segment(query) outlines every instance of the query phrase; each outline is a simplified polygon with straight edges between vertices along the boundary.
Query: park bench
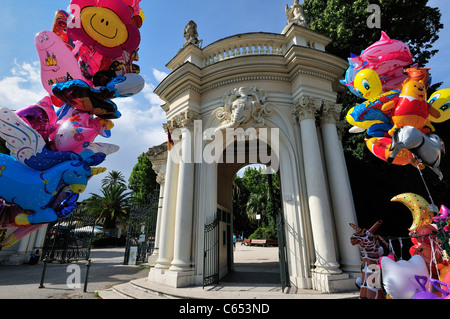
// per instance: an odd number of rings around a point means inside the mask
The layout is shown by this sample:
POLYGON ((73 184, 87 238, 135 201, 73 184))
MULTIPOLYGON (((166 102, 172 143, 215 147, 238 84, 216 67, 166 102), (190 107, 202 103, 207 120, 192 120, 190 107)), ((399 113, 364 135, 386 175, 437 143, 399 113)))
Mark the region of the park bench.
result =
POLYGON ((266 246, 267 240, 263 239, 252 239, 250 244, 252 245, 256 244, 254 245, 259 245, 257 244, 261 245, 266 246))
MULTIPOLYGON (((253 239, 250 241, 250 245, 254 245, 252 244, 259 245, 257 244, 265 246, 263 247, 270 246, 276 246, 278 245, 278 241, 275 239, 267 239, 269 240, 263 239, 253 239)), ((245 240, 244 241, 245 243, 245 240)))
POLYGON ((249 246, 250 244, 250 239, 244 239, 241 243, 241 245, 244 245, 249 246))

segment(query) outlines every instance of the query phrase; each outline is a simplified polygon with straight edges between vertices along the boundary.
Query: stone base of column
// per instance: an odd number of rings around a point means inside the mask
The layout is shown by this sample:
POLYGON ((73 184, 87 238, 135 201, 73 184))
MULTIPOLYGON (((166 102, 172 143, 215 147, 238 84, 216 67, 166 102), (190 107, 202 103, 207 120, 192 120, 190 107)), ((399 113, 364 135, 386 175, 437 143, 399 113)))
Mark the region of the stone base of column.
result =
POLYGON ((156 266, 158 258, 159 258, 159 250, 155 250, 152 255, 148 257, 147 263, 151 266, 156 266))
POLYGON ((17 252, 17 253, 10 255, 9 259, 7 261, 3 262, 3 264, 8 265, 20 265, 26 262, 27 261, 28 254, 25 252, 17 252))
POLYGON ((340 268, 343 272, 352 274, 356 274, 360 275, 361 271, 361 262, 357 261, 341 260, 340 261, 340 268))
POLYGON ((185 271, 174 271, 166 269, 160 269, 152 268, 149 273, 148 280, 151 282, 157 283, 166 286, 175 288, 179 288, 191 286, 195 285, 195 270, 185 271))
POLYGON ((193 266, 191 262, 190 261, 182 260, 173 260, 171 263, 171 267, 169 268, 171 271, 182 272, 187 271, 191 271, 193 266))
POLYGON ((334 274, 330 274, 318 273, 313 271, 312 276, 312 288, 315 290, 326 293, 333 293, 349 291, 356 291, 358 290, 355 284, 355 278, 351 277, 348 273, 334 274))

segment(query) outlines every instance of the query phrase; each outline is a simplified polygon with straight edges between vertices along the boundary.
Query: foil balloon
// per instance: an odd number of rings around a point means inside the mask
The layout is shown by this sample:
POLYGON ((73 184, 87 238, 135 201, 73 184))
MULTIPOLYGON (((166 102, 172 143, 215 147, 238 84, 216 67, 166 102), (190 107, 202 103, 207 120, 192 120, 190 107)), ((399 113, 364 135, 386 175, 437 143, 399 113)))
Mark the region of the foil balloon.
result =
POLYGON ((391 163, 398 153, 404 150, 409 150, 419 159, 422 165, 425 165, 432 169, 438 176, 441 181, 443 178, 443 174, 440 169, 441 157, 445 151, 444 143, 438 135, 434 134, 426 134, 411 126, 406 126, 395 129, 393 133, 391 149, 392 153, 388 158, 388 162, 391 163))
POLYGON ((50 135, 56 128, 56 113, 53 107, 52 101, 50 97, 46 96, 39 102, 34 105, 27 107, 21 109, 15 112, 19 117, 27 123, 40 134, 45 141, 48 141, 50 135))
POLYGON ((52 31, 42 31, 35 36, 35 44, 39 57, 41 68, 41 79, 44 89, 51 95, 53 95, 52 90, 53 85, 75 79, 84 79, 77 62, 71 51, 67 46, 65 42, 52 31))
POLYGON ((399 99, 395 102, 390 102, 383 105, 382 110, 385 111, 393 109, 393 113, 392 118, 394 125, 388 133, 392 136, 393 131, 397 128, 407 126, 412 126, 420 130, 422 130, 426 123, 430 114, 437 117, 441 115, 432 108, 431 108, 427 101, 426 88, 426 84, 421 80, 414 80, 406 79, 402 87, 399 99))
POLYGON ((30 168, 17 161, 12 157, 4 154, 0 154, 0 166, 5 167, 0 178, 0 196, 7 202, 16 204, 24 210, 34 211, 31 215, 23 213, 19 214, 15 217, 15 224, 19 226, 24 226, 32 224, 47 223, 58 220, 58 215, 51 205, 58 195, 68 186, 73 193, 82 193, 86 187, 89 178, 95 174, 105 170, 91 168, 90 166, 98 163, 100 158, 104 159, 105 155, 101 156, 95 154, 88 158, 68 161, 58 164, 51 168, 45 171, 38 171, 30 168))
POLYGON ((408 46, 404 43, 400 41, 392 39, 382 30, 380 40, 374 43, 364 50, 362 52, 360 56, 353 55, 348 59, 349 67, 346 73, 345 80, 341 82, 347 86, 352 93, 359 97, 363 97, 354 86, 354 80, 357 73, 364 69, 370 69, 376 72, 381 82, 382 86, 384 92, 400 88, 403 82, 408 76, 403 71, 403 67, 410 65, 412 62, 412 56, 408 46))
POLYGON ((431 108, 437 112, 440 116, 434 116, 435 112, 429 115, 428 119, 432 122, 437 123, 442 123, 450 118, 450 89, 442 89, 435 92, 429 98, 428 102, 431 106, 431 108))
MULTIPOLYGON (((37 224, 20 227, 16 227, 15 218, 20 214, 32 215, 33 211, 25 211, 15 204, 8 204, 2 199, 0 199, 0 229, 16 229, 0 243, 0 247, 10 247, 30 233, 41 228, 47 224, 37 224)), ((65 218, 71 215, 77 206, 77 201, 80 195, 69 190, 66 191, 62 191, 55 199, 52 207, 59 218, 65 218)))
POLYGON ((78 80, 73 80, 62 83, 55 84, 52 91, 55 96, 65 103, 71 106, 72 108, 95 115, 104 119, 116 119, 121 117, 121 115, 117 108, 116 104, 109 100, 114 97, 114 92, 104 88, 100 89, 94 88, 84 81, 78 80))
POLYGON ((415 279, 415 275, 429 277, 427 267, 425 262, 421 256, 415 255, 417 256, 412 256, 410 260, 400 260, 396 262, 387 257, 381 257, 382 280, 386 293, 393 299, 413 299, 416 293, 420 292, 421 288, 419 284, 415 279))
POLYGON ((133 14, 129 7, 121 0, 72 0, 70 4, 70 9, 73 17, 68 24, 68 33, 70 38, 81 41, 84 45, 93 47, 95 51, 106 57, 116 58, 122 55, 124 50, 130 53, 137 49, 140 43, 140 34, 139 30, 136 26, 131 24, 133 14))
POLYGON ((390 111, 383 112, 382 109, 383 105, 391 101, 396 101, 399 95, 399 91, 395 91, 393 90, 366 101, 353 107, 347 112, 346 119, 349 124, 367 130, 367 135, 377 137, 382 137, 391 129, 393 125, 391 117, 392 116, 390 111))
POLYGON ((354 87, 359 91, 360 95, 369 100, 375 98, 380 95, 383 91, 382 84, 378 75, 374 70, 370 69, 363 69, 356 74, 354 81, 354 87))
POLYGON ((87 113, 80 112, 76 115, 63 122, 56 131, 53 139, 54 147, 59 151, 73 152, 78 154, 90 146, 95 139, 101 132, 103 128, 111 128, 111 126, 103 120, 97 118, 93 118, 87 113))
POLYGON ((75 46, 73 42, 68 35, 67 30, 68 32, 67 23, 67 22, 70 16, 68 13, 62 10, 58 10, 55 15, 52 31, 53 32, 63 41, 70 50, 74 50, 75 46))
POLYGON ((410 231, 417 230, 422 227, 430 224, 433 222, 432 217, 434 216, 434 212, 430 208, 430 203, 421 196, 413 193, 403 193, 393 197, 391 200, 393 202, 399 202, 405 205, 411 212, 413 219, 412 225, 409 229, 410 231))
POLYGON ((398 165, 402 166, 410 164, 415 165, 414 158, 413 154, 409 150, 405 149, 401 149, 392 159, 392 149, 391 151, 392 140, 391 138, 383 137, 374 137, 366 140, 366 145, 369 150, 378 158, 386 162, 390 161, 391 164, 398 165))
POLYGON ((447 299, 450 295, 448 290, 450 287, 445 283, 438 280, 432 278, 428 278, 425 276, 417 276, 416 274, 415 279, 420 284, 421 291, 415 294, 414 299, 447 299), (432 285, 433 289, 429 289, 427 286, 428 281, 432 285), (430 290, 437 292, 435 293, 431 292, 430 290))

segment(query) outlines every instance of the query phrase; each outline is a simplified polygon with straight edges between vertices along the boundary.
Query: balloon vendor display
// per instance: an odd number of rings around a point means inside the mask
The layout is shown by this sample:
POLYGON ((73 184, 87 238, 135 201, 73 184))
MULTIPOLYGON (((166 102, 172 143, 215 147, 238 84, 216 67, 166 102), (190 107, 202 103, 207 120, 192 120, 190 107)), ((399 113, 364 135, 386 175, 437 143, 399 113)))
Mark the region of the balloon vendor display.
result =
POLYGON ((136 95, 145 87, 145 80, 139 75, 140 69, 136 63, 141 39, 139 30, 144 21, 144 14, 140 7, 140 0, 71 0, 68 12, 61 10, 56 11, 52 28, 38 33, 35 37, 35 46, 39 59, 42 85, 48 94, 31 106, 18 106, 16 111, 0 107, 0 141, 8 149, 10 154, 0 154, 0 230, 14 229, 1 243, 2 248, 11 246, 28 234, 50 223, 70 216, 76 208, 78 199, 92 177, 107 170, 99 166, 107 156, 118 151, 120 146, 96 141, 97 136, 109 138, 116 121, 122 116, 112 99, 136 95))
MULTIPOLYGON (((433 123, 441 123, 450 119, 450 89, 440 89, 427 98, 427 90, 431 83, 430 68, 420 68, 415 63, 408 47, 405 43, 390 38, 385 32, 381 32, 381 38, 361 52, 359 56, 352 54, 348 60, 349 67, 342 82, 351 92, 360 99, 360 103, 350 108, 345 116, 347 121, 351 126, 349 133, 365 133, 367 147, 374 156, 388 163, 400 166, 414 165, 420 172, 427 167, 436 174, 440 182, 445 177, 440 169, 441 159, 445 150, 444 143, 437 134, 433 123)), ((349 224, 355 231, 349 242, 360 247, 362 260, 361 277, 357 278, 356 283, 360 290, 360 298, 375 299, 450 299, 450 260, 448 256, 450 249, 450 211, 444 204, 438 209, 434 203, 427 187, 431 203, 418 194, 404 193, 392 197, 391 201, 401 203, 411 211, 412 223, 409 229, 409 237, 403 238, 411 243, 409 250, 410 259, 397 258, 393 249, 382 237, 373 233, 382 225, 380 220, 368 230, 349 224)))

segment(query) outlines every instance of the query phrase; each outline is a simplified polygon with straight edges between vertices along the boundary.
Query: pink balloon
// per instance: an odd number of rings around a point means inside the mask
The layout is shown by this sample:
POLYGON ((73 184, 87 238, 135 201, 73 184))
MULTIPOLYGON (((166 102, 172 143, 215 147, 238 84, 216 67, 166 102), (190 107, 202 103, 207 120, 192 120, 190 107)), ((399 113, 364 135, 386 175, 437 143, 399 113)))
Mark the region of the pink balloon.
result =
POLYGON ((56 124, 57 116, 55 112, 53 107, 51 98, 48 95, 39 102, 34 105, 26 107, 15 112, 18 115, 41 135, 46 142, 52 133, 56 128, 56 124))
POLYGON ((53 141, 54 141, 54 147, 59 151, 71 151, 77 153, 81 152, 91 144, 100 133, 102 129, 101 120, 92 117, 87 113, 79 113, 71 117, 63 122, 55 133, 53 141))
POLYGON ((42 31, 35 36, 35 46, 40 59, 41 69, 41 77, 42 85, 49 94, 53 96, 52 90, 52 86, 57 83, 66 82, 70 80, 77 79, 83 80, 84 78, 78 65, 77 61, 71 51, 67 46, 65 42, 52 31, 42 31))

